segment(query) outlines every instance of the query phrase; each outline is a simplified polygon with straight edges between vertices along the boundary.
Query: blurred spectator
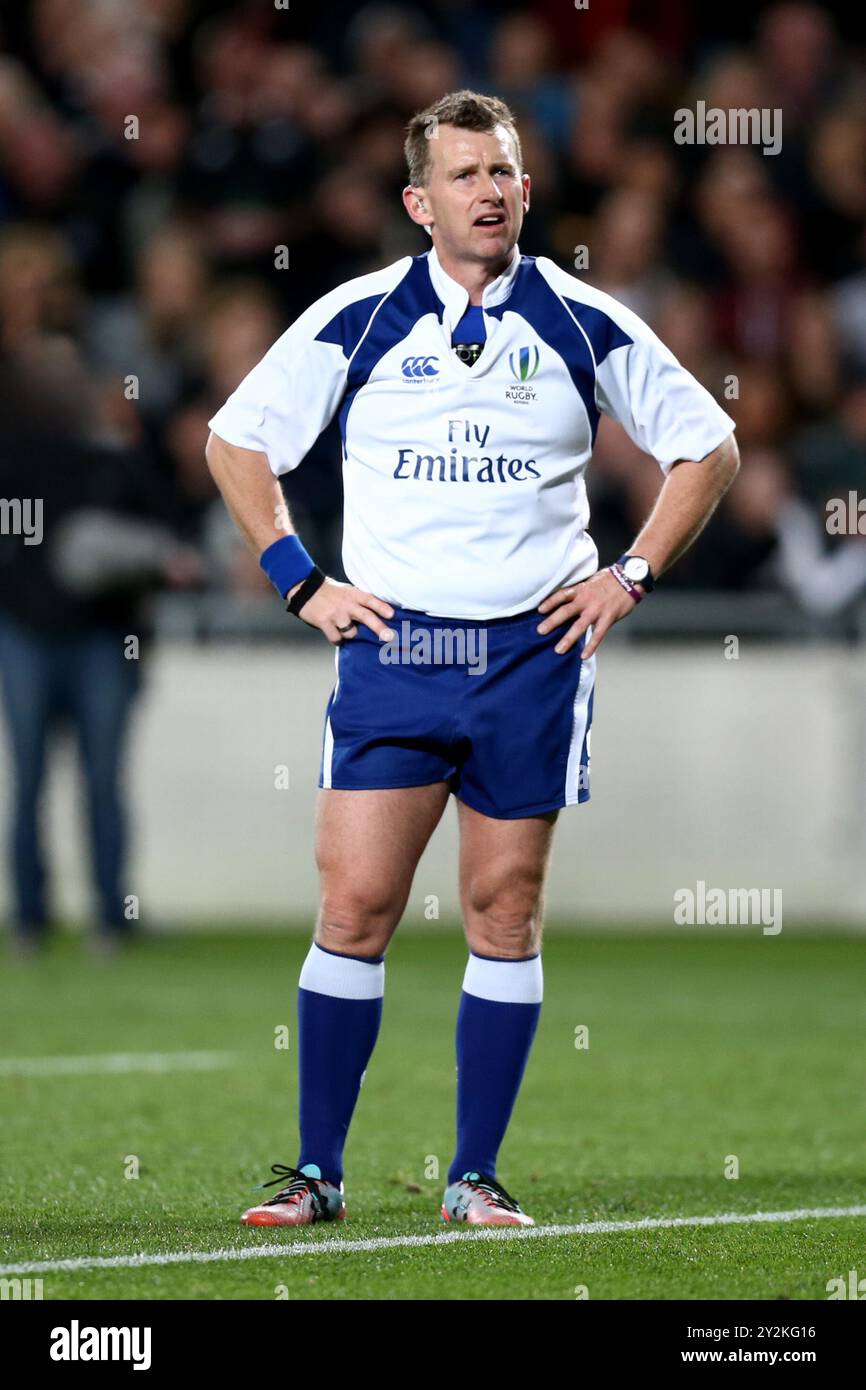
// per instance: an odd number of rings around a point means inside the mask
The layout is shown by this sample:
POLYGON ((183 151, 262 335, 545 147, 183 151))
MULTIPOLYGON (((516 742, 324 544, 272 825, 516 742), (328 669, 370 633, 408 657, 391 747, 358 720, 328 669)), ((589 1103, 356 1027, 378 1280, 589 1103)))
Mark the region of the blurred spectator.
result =
POLYGON ((779 367, 768 362, 736 359, 733 374, 736 380, 737 394, 729 401, 728 409, 737 423, 737 436, 742 449, 763 448, 777 448, 782 444, 790 428, 791 407, 787 383, 779 367))
POLYGON ((833 97, 834 87, 840 75, 840 57, 832 16, 819 5, 798 0, 785 0, 771 6, 758 22, 757 50, 763 69, 765 102, 784 108, 788 125, 792 132, 809 123, 833 97))
POLYGON ((66 331, 75 329, 82 304, 74 278, 73 262, 66 244, 59 234, 36 225, 14 224, 0 232, 0 351, 11 351, 24 344, 33 336, 46 331, 66 331))
POLYGON ((97 369, 122 379, 133 373, 137 379, 139 406, 143 420, 154 425, 170 416, 179 403, 185 383, 197 365, 195 339, 207 284, 208 264, 203 239, 186 227, 168 224, 147 243, 138 262, 135 290, 125 295, 99 298, 93 305, 83 331, 83 344, 89 360, 97 369))
POLYGON ((796 297, 790 307, 786 347, 787 367, 793 394, 804 415, 818 416, 829 414, 837 404, 842 386, 841 347, 833 319, 832 306, 829 296, 813 291, 806 291, 796 297))
MULTIPOLYGON (((716 339, 712 298, 696 285, 676 280, 659 295, 654 319, 656 330, 663 341, 686 368, 712 392, 717 392, 726 370, 724 357, 716 339)), ((725 408, 731 413, 730 405, 725 400, 725 408)))
POLYGON ((146 657, 146 620, 140 602, 149 591, 165 585, 186 587, 203 579, 203 566, 197 552, 179 543, 163 519, 159 492, 143 457, 112 440, 101 416, 100 391, 68 339, 33 335, 0 365, 0 491, 11 522, 0 532, 0 674, 14 776, 7 851, 14 894, 13 926, 22 945, 33 947, 45 939, 52 913, 40 824, 41 798, 52 733, 63 722, 73 726, 80 748, 96 901, 92 922, 98 941, 108 947, 134 926, 123 903, 132 886, 125 880, 127 832, 122 763, 130 712, 141 682, 142 657, 146 657))
POLYGON ((780 543, 777 570, 780 581, 808 613, 821 618, 841 612, 866 592, 866 520, 859 513, 863 480, 866 475, 866 380, 859 381, 845 395, 837 415, 826 422, 810 426, 794 442, 792 450, 797 488, 791 487, 783 505, 779 507, 776 519, 780 543), (831 511, 842 509, 846 522, 846 530, 839 536, 830 522, 831 511), (857 509, 852 517, 851 498, 857 509))
POLYGON ((866 372, 866 221, 859 240, 860 268, 850 276, 835 283, 830 292, 834 324, 844 365, 854 374, 866 372))
POLYGON ((866 471, 866 378, 862 378, 846 392, 837 412, 825 420, 812 424, 794 438, 791 449, 799 489, 806 500, 823 513, 828 498, 848 495, 851 490, 862 493, 866 471))
POLYGON ((558 154, 564 152, 573 115, 572 106, 575 95, 564 76, 557 71, 556 54, 552 33, 537 15, 530 13, 517 13, 503 19, 495 34, 489 58, 489 85, 523 119, 530 116, 544 142, 558 154))
POLYGON ((661 262, 659 253, 664 227, 663 209, 658 199, 647 193, 628 189, 619 189, 606 196, 598 207, 590 263, 592 282, 648 321, 656 321, 659 301, 673 279, 671 273, 661 262))

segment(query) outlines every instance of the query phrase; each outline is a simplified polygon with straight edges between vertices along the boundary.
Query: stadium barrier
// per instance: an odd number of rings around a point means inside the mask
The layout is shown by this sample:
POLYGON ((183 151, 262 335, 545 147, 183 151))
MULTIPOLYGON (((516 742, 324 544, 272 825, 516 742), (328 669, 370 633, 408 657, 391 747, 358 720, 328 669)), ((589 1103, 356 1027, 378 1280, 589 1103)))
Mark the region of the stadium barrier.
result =
MULTIPOLYGON (((845 922, 860 928, 866 918, 866 668, 856 645, 764 643, 745 639, 734 658, 724 640, 684 644, 609 640, 599 653, 590 804, 561 813, 548 891, 548 919, 577 927, 598 922, 673 925, 678 893, 781 891, 785 924, 845 922)), ((313 921, 317 886, 313 852, 313 819, 324 707, 334 679, 333 650, 318 642, 203 644, 163 641, 148 662, 130 750, 128 780, 132 791, 131 854, 126 891, 137 899, 141 920, 159 926, 313 921)), ((65 919, 84 926, 90 906, 85 820, 72 747, 65 741, 51 761, 45 827, 57 906, 65 919)), ((456 915, 456 813, 452 802, 419 867, 406 919, 431 921, 456 915)), ((0 785, 9 793, 10 773, 5 746, 0 757, 0 785)), ((8 873, 0 874, 0 912, 8 905, 8 873)), ((514 715, 531 721, 532 709, 514 715)))

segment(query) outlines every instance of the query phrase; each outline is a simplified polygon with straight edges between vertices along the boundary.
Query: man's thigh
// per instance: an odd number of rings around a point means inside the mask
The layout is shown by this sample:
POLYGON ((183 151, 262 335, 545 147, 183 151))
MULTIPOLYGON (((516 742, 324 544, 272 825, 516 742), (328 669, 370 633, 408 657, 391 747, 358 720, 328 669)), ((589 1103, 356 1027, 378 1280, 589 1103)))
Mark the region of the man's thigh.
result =
POLYGON ((365 790, 320 789, 316 815, 316 857, 321 883, 321 909, 316 941, 328 949, 349 953, 358 946, 363 954, 375 954, 383 950, 405 909, 418 861, 442 815, 449 796, 448 784, 442 782, 424 786, 365 790))
POLYGON ((467 678, 459 710, 459 728, 468 741, 468 751, 452 784, 462 803, 490 818, 526 821, 589 798, 589 749, 596 658, 582 659, 583 641, 562 656, 554 651, 562 632, 537 634, 537 613, 488 626, 485 669, 467 678))
POLYGON ((517 958, 532 954, 540 948, 544 890, 557 811, 516 819, 500 819, 487 816, 458 800, 460 840, 460 895, 465 927, 471 949, 481 954, 517 958))

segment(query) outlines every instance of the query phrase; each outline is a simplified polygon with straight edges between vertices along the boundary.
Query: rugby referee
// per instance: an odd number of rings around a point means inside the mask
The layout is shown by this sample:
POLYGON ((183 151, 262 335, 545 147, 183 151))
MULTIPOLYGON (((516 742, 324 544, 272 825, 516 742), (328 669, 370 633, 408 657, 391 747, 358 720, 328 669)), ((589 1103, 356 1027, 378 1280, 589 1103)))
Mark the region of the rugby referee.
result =
POLYGON ((520 255, 518 239, 531 196, 514 117, 500 99, 460 90, 415 115, 407 127, 405 212, 433 241, 429 249, 334 288, 300 315, 210 421, 207 460, 230 512, 290 611, 336 646, 337 677, 325 718, 315 837, 322 903, 298 993, 300 1143, 296 1165, 272 1164, 274 1194, 242 1215, 247 1225, 299 1225, 344 1218, 343 1145, 381 1020, 386 950, 407 903, 416 866, 452 792, 457 800, 460 837, 459 887, 469 953, 457 1020, 457 1137, 441 1209, 444 1219, 480 1224, 533 1224, 497 1177, 496 1162, 533 1042, 542 1000, 542 900, 553 830, 560 808, 588 800, 595 652, 611 626, 627 616, 698 535, 739 468, 732 420, 633 312, 544 259, 520 255), (601 411, 618 421, 665 475, 657 503, 627 554, 603 570, 590 534, 585 480, 601 411), (324 576, 291 528, 278 478, 296 467, 336 414, 343 441, 345 584, 324 576), (442 629, 472 638, 481 663, 379 659, 402 632, 433 636, 442 629))

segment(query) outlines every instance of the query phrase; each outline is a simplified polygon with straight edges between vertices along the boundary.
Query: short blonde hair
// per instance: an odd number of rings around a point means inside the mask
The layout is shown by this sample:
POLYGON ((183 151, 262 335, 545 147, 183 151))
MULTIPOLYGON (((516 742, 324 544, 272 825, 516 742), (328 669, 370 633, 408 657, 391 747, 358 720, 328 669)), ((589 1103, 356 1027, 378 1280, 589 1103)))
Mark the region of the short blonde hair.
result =
POLYGON ((425 186, 430 170, 430 132, 442 124, 449 124, 459 128, 490 133, 501 125, 511 134, 515 145, 518 169, 522 171, 522 150, 514 116, 507 104, 498 98, 463 89, 446 95, 430 106, 414 115, 408 124, 404 148, 408 171, 408 183, 414 187, 425 186))

